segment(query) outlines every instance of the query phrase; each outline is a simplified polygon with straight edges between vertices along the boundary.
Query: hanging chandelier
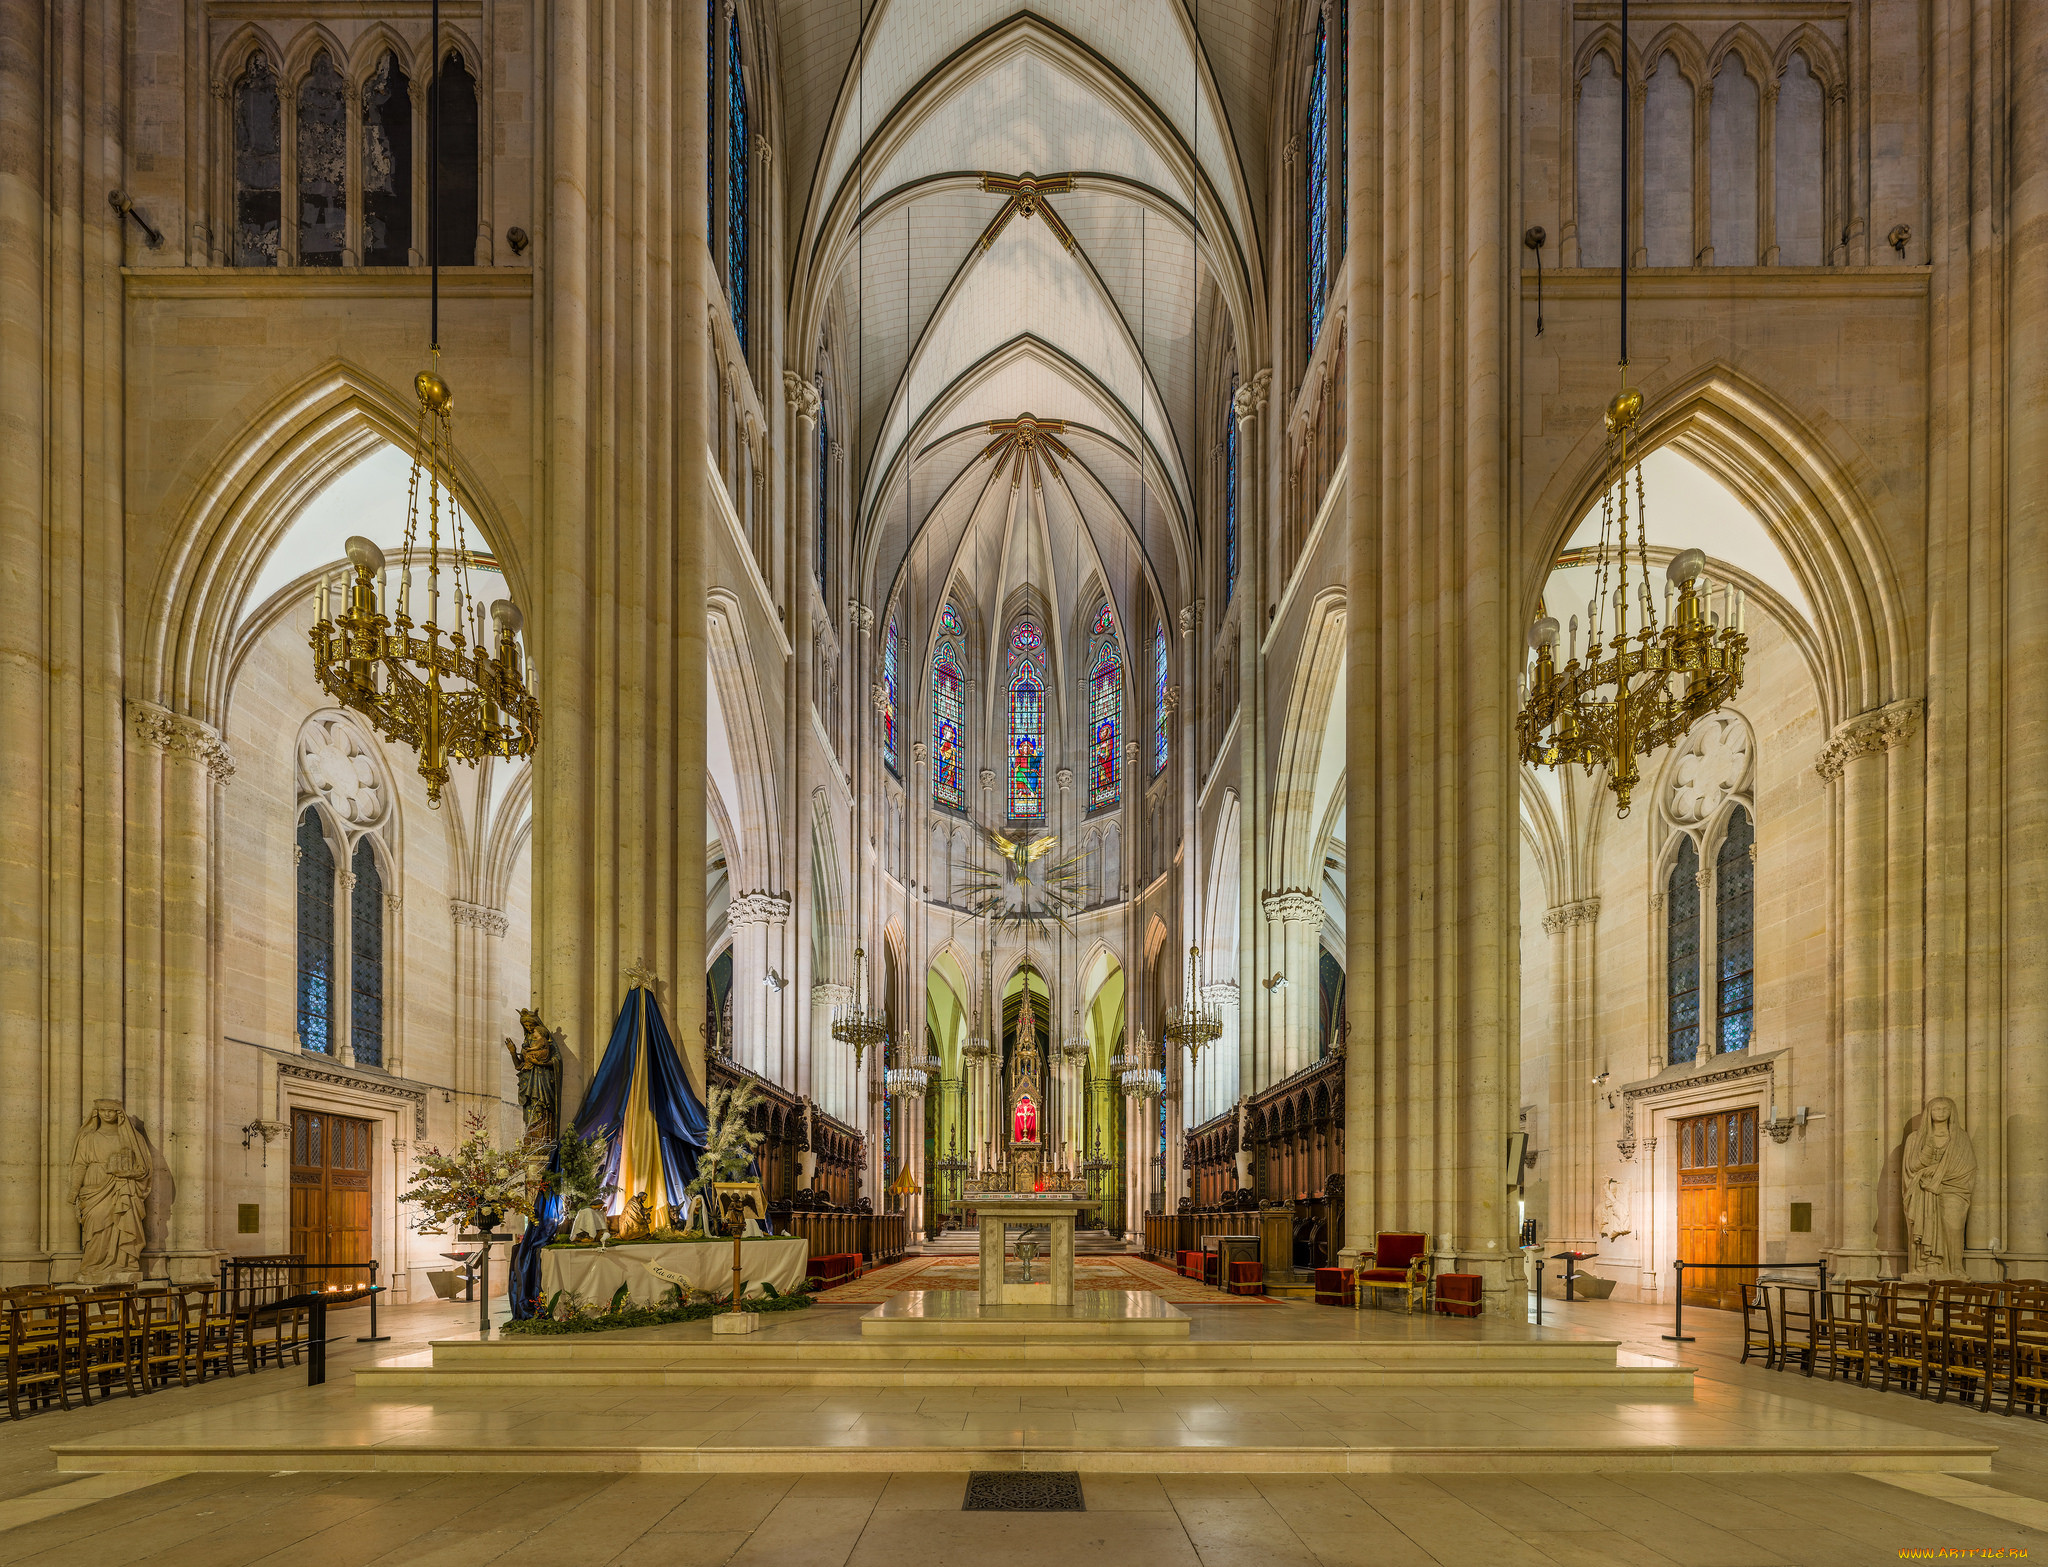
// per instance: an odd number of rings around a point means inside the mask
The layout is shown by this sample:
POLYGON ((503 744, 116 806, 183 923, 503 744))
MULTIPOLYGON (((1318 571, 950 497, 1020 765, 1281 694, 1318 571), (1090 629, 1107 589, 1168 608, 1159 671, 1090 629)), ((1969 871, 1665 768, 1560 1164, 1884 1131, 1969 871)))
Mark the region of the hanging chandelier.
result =
POLYGON ((1199 1005, 1198 970, 1199 946, 1189 947, 1184 996, 1181 1005, 1168 1009, 1162 1031, 1162 1040, 1167 1049, 1186 1050, 1191 1069, 1203 1047, 1221 1038, 1222 1022, 1219 1012, 1199 1005))
POLYGON ((866 965, 864 948, 857 947, 854 956, 854 992, 852 1001, 837 1010, 831 1029, 833 1038, 853 1047, 855 1066, 858 1071, 868 1048, 888 1046, 888 1021, 885 1014, 871 1011, 869 1007, 866 965))
MULTIPOLYGON (((340 706, 363 716, 384 739, 416 749, 430 804, 438 806, 452 760, 474 765, 485 756, 516 758, 533 754, 542 716, 519 641, 524 619, 510 599, 499 599, 489 606, 489 626, 469 584, 470 553, 454 484, 456 460, 452 429, 452 392, 439 372, 438 311, 438 157, 429 145, 430 366, 414 378, 419 411, 411 453, 411 471, 397 601, 391 604, 384 552, 368 537, 351 536, 344 547, 353 570, 341 614, 335 615, 325 581, 316 591, 310 640, 316 681, 340 706), (413 620, 412 578, 418 558, 422 479, 425 478, 425 622, 413 620), (451 580, 445 605, 441 579, 444 564, 451 580)), ((429 84, 429 144, 438 139, 438 0, 433 11, 434 65, 429 84)))
POLYGON ((893 1062, 885 1068, 884 1081, 886 1093, 893 1098, 920 1097, 925 1094, 931 1079, 929 1070, 922 1058, 913 1055, 907 1046, 900 1044, 892 1052, 893 1062))
MULTIPOLYGON (((1560 622, 1548 613, 1536 619, 1529 636, 1534 666, 1525 672, 1517 725, 1520 757, 1531 766, 1606 768, 1621 818, 1629 814, 1632 791, 1642 777, 1637 759, 1671 745, 1741 690, 1746 645, 1739 592, 1730 594, 1730 624, 1723 626, 1706 609, 1705 557, 1699 549, 1683 549, 1668 562, 1663 622, 1650 584, 1642 452, 1631 440, 1645 400, 1628 382, 1628 226, 1624 202, 1619 300, 1621 388, 1606 408, 1599 543, 1593 554, 1594 590, 1586 608, 1584 656, 1579 655, 1577 615, 1572 616, 1564 666, 1558 667, 1560 622), (1635 485, 1634 597, 1631 593, 1629 480, 1635 485)), ((1624 83, 1620 189, 1627 192, 1630 94, 1624 83)), ((1622 0, 1622 58, 1628 59, 1628 3, 1622 0)))
POLYGON ((1141 1101, 1163 1092, 1164 1076, 1158 1052, 1148 1044, 1141 1026, 1135 1050, 1122 1058, 1122 1066, 1118 1073, 1119 1087, 1127 1098, 1141 1101))

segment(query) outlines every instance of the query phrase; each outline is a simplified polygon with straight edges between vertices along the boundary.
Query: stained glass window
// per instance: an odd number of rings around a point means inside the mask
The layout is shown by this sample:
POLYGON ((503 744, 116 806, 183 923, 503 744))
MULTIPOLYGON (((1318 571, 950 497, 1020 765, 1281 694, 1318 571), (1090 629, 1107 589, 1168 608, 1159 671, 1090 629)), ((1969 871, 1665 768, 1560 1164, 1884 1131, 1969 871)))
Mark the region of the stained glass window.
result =
POLYGON ((736 11, 728 23, 727 190, 727 289, 735 333, 742 353, 748 352, 749 188, 749 110, 742 62, 740 20, 736 11))
POLYGON ((1237 510, 1238 488, 1238 426, 1234 410, 1240 380, 1233 374, 1223 413, 1225 430, 1224 445, 1224 602, 1227 607, 1233 594, 1238 565, 1237 510))
POLYGON ((351 981, 351 1044, 356 1065, 381 1066, 384 1011, 384 954, 383 883, 375 852, 368 839, 361 839, 353 852, 352 865, 350 973, 351 981))
POLYGON ((301 265, 335 267, 342 265, 346 226, 345 185, 347 116, 345 83, 326 50, 314 55, 311 70, 299 88, 296 131, 298 260, 301 265))
POLYGON ((1318 969, 1319 985, 1319 1058, 1327 1056, 1343 1016, 1346 974, 1343 966, 1327 948, 1320 948, 1318 969))
POLYGON ((1091 628, 1089 808, 1093 810, 1117 805, 1120 799, 1118 765, 1121 723, 1122 683, 1121 661, 1111 607, 1105 602, 1091 628))
POLYGON ((234 197, 232 252, 235 266, 274 266, 279 264, 281 221, 281 112, 277 82, 263 54, 253 53, 233 91, 234 197))
POLYGON ((956 642, 942 639, 934 655, 932 687, 933 759, 932 788, 934 804, 960 810, 964 806, 962 736, 964 685, 956 642))
POLYGON ((1682 841, 1667 883, 1667 1062, 1672 1065, 1695 1060, 1698 1054, 1700 1010, 1699 979, 1700 899, 1698 881, 1699 859, 1693 840, 1686 836, 1682 841))
POLYGON ((403 266, 410 261, 412 228, 412 105, 408 78, 394 52, 386 51, 363 89, 362 129, 363 263, 369 266, 403 266))
POLYGON ((1153 772, 1155 776, 1165 768, 1169 757, 1168 667, 1167 634, 1163 622, 1155 626, 1153 653, 1154 665, 1155 729, 1153 772))
POLYGON ((1335 91, 1337 136, 1339 163, 1337 186, 1338 214, 1338 233, 1333 259, 1341 263, 1348 249, 1348 94, 1349 58, 1348 0, 1337 0, 1336 8, 1339 21, 1339 42, 1335 91))
POLYGON ((1717 856, 1715 875, 1718 1050, 1725 1052, 1745 1049, 1750 1041, 1753 1022, 1754 990, 1753 827, 1746 809, 1736 808, 1717 856))
POLYGON ((334 1017, 334 857, 315 810, 308 808, 300 818, 296 836, 297 972, 297 1029, 302 1049, 331 1054, 334 1017))
POLYGON ((817 486, 817 531, 815 572, 821 595, 825 593, 830 553, 829 510, 830 478, 830 438, 821 380, 818 387, 820 398, 817 426, 816 480, 817 486))
POLYGON ((479 125, 476 83, 459 50, 446 53, 439 77, 436 163, 439 171, 438 216, 433 219, 434 240, 440 266, 474 266, 479 224, 478 172, 479 168, 479 125))
POLYGON ((1010 687, 1009 736, 1009 816, 1017 820, 1039 820, 1046 814, 1043 784, 1045 719, 1045 671, 1043 634, 1035 621, 1027 616, 1016 623, 1010 637, 1008 656, 1010 687))
POLYGON ((889 769, 900 776, 898 725, 899 632, 897 615, 892 611, 883 640, 882 671, 883 701, 882 723, 884 758, 889 769))
POLYGON ((1329 246, 1328 177, 1328 46, 1326 21, 1319 18, 1310 79, 1307 117, 1306 200, 1307 222, 1306 279, 1308 341, 1313 348, 1323 320, 1328 278, 1329 246))

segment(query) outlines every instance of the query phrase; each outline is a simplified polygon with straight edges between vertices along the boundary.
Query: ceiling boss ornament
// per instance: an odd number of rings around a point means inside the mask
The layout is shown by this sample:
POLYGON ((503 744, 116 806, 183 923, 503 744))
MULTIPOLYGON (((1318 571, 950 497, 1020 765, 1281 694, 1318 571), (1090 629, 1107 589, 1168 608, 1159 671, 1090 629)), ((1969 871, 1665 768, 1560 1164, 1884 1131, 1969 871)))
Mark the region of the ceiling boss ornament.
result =
POLYGON ((978 241, 979 248, 985 253, 1013 217, 1043 215, 1048 227, 1066 250, 1072 251, 1076 238, 1044 199, 1048 195, 1069 193, 1075 186, 1071 176, 1036 177, 1028 171, 1016 177, 984 173, 980 187, 987 194, 1005 194, 1009 198, 984 230, 978 241))
MULTIPOLYGON (((1620 390, 1607 406, 1600 541, 1592 557, 1596 584, 1588 606, 1584 660, 1577 648, 1578 618, 1573 615, 1566 664, 1558 668, 1559 622, 1551 615, 1540 615, 1529 633, 1534 665, 1526 672, 1517 729, 1521 760, 1533 766, 1605 768, 1622 817, 1626 818, 1640 773, 1637 759, 1671 744, 1734 698, 1741 688, 1746 647, 1739 594, 1731 595, 1732 625, 1720 627, 1704 608, 1704 554, 1698 549, 1681 550, 1667 565, 1664 625, 1650 585, 1642 453, 1632 440, 1645 400, 1628 382, 1628 225, 1624 222, 1620 276, 1620 390), (1628 481, 1633 470, 1636 520, 1634 602, 1631 598, 1628 481), (1636 630, 1629 627, 1632 609, 1640 616, 1636 630)), ((1627 192, 1630 93, 1624 90, 1620 188, 1627 192)), ((1621 6, 1622 57, 1628 59, 1628 3, 1621 6)))
POLYGON ((1039 418, 1027 411, 1014 420, 987 422, 988 433, 995 438, 982 451, 983 460, 994 460, 999 470, 1006 458, 1011 462, 1011 488, 1019 488, 1028 465, 1036 488, 1042 488, 1043 478, 1041 463, 1049 464, 1058 472, 1058 459, 1072 460, 1072 452, 1058 437, 1068 429, 1065 421, 1039 418))
MULTIPOLYGON (((310 641, 316 680, 339 705, 364 717, 384 739, 415 748, 430 803, 438 806, 452 760, 475 764, 485 756, 516 758, 533 753, 541 717, 518 638, 523 622, 519 609, 507 598, 490 605, 489 626, 469 587, 470 556, 453 481, 456 459, 452 430, 452 393, 438 371, 438 156, 429 151, 430 365, 414 379, 418 403, 396 613, 390 614, 385 554, 371 539, 353 535, 344 546, 354 572, 346 585, 344 610, 334 615, 324 578, 315 595, 310 641), (426 488, 425 622, 414 623, 413 568, 418 559, 422 478, 426 488), (441 577, 445 565, 450 581, 445 604, 441 577)), ((428 92, 430 141, 438 140, 438 0, 434 8, 434 80, 428 92)))

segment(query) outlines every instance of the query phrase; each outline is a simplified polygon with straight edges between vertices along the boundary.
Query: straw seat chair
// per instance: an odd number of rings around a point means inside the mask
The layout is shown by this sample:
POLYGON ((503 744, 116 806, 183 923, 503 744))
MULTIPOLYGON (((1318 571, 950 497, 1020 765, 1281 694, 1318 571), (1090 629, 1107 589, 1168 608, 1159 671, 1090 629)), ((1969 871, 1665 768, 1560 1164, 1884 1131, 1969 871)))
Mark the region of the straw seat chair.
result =
POLYGON ((95 1381, 101 1398, 111 1396, 117 1378, 131 1397, 138 1396, 143 1337, 138 1324, 135 1293, 128 1289, 106 1289, 87 1292, 73 1297, 81 1315, 79 1323, 80 1353, 72 1365, 90 1402, 95 1381))
POLYGON ((1844 1279, 1833 1289, 1828 1303, 1824 1341, 1829 1380, 1847 1380, 1852 1373, 1859 1386, 1868 1387, 1874 1349, 1881 1339, 1885 1285, 1880 1279, 1844 1279))
POLYGON ((6 1342, 6 1390, 10 1419, 21 1419, 24 1399, 33 1407, 47 1407, 53 1398, 65 1409, 71 1408, 69 1364, 75 1338, 73 1303, 58 1293, 38 1289, 9 1291, 0 1311, 4 1311, 6 1342))
POLYGON ((1740 1286, 1744 1336, 1743 1350, 1739 1363, 1746 1364, 1754 1353, 1760 1354, 1767 1369, 1776 1369, 1778 1358, 1778 1342, 1765 1286, 1757 1283, 1745 1283, 1740 1286))
POLYGON ((1887 1289, 1877 1356, 1880 1373, 1879 1391, 1889 1391, 1895 1375, 1903 1392, 1909 1387, 1922 1397, 1927 1397, 1928 1374, 1936 1359, 1937 1309, 1933 1284, 1896 1282, 1887 1289))
POLYGON ((1952 1380, 1971 1384, 1969 1395, 1961 1399, 1988 1409, 1990 1384, 1998 1349, 1996 1334, 1996 1305, 2005 1292, 1994 1285, 1946 1284, 1939 1291, 1937 1325, 1933 1346, 1936 1375, 1936 1403, 1946 1402, 1952 1380))

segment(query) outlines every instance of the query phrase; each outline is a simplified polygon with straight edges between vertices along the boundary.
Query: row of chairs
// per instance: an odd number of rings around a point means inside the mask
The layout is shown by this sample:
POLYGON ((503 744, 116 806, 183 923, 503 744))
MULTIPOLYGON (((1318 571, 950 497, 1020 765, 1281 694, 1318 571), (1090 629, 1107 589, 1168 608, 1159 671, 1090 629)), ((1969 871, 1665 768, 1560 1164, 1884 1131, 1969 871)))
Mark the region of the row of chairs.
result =
POLYGON ((1959 1402, 1988 1410, 2048 1417, 2048 1281, 2027 1280, 1996 1284, 1961 1281, 1910 1282, 1851 1278, 1828 1285, 1750 1284, 1743 1288, 1744 1362, 1758 1355, 1771 1369, 1794 1369, 1885 1391, 1894 1389, 1945 1403, 1953 1389, 1959 1402), (1773 1313, 1771 1292, 1779 1297, 1773 1313))
POLYGON ((309 1313, 305 1307, 230 1295, 206 1285, 153 1287, 124 1286, 82 1291, 26 1286, 0 1291, 0 1317, 4 1317, 7 1403, 10 1419, 54 1404, 66 1409, 123 1391, 131 1397, 171 1384, 190 1386, 205 1379, 301 1361, 308 1345, 309 1313))

